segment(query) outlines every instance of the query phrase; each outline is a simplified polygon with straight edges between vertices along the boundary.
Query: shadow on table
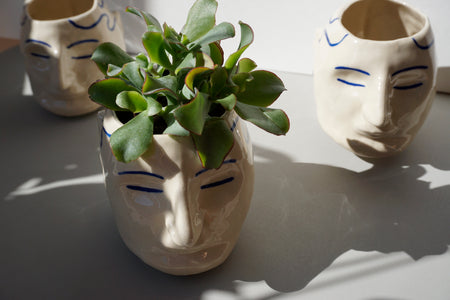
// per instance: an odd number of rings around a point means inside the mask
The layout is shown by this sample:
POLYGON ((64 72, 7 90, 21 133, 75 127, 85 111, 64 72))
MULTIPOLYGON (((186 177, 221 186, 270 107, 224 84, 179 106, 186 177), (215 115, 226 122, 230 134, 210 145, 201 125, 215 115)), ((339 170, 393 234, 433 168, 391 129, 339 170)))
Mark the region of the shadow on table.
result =
MULTIPOLYGON (((0 250, 0 298, 92 299, 198 299, 214 291, 231 298, 239 296, 236 280, 251 282, 265 281, 274 290, 282 292, 301 290, 337 258, 350 249, 388 253, 402 251, 417 260, 425 256, 445 253, 450 242, 450 186, 447 182, 433 186, 426 182, 429 166, 438 171, 450 171, 450 144, 446 128, 450 128, 450 121, 446 116, 450 110, 449 104, 441 101, 431 115, 438 121, 429 123, 422 133, 404 154, 373 165, 370 170, 358 173, 343 168, 309 163, 295 163, 281 153, 255 146, 256 156, 264 158, 264 162, 257 163, 255 191, 250 212, 243 228, 239 242, 229 259, 221 266, 204 274, 182 277, 166 275, 145 265, 125 247, 117 233, 103 186, 99 184, 64 186, 0 201, 0 235, 2 239, 0 250)), ((51 115, 19 94, 19 89, 15 89, 7 95, 12 102, 10 110, 2 112, 2 127, 7 129, 5 136, 12 139, 2 151, 2 164, 8 172, 1 189, 3 197, 29 179, 40 177, 43 183, 64 179, 79 178, 101 173, 97 152, 98 138, 95 114, 70 120, 51 115), (21 118, 9 115, 23 111, 21 118)), ((18 83, 8 79, 11 86, 18 83)))
MULTIPOLYGON (((450 184, 433 188, 426 182, 418 179, 426 173, 425 168, 418 164, 405 165, 400 159, 394 158, 374 166, 369 170, 359 173, 336 167, 303 163, 292 163, 288 158, 265 149, 257 148, 255 152, 270 159, 273 163, 257 164, 256 168, 257 180, 254 199, 248 221, 235 254, 229 263, 244 266, 245 270, 240 270, 237 279, 248 281, 256 281, 263 280, 274 289, 280 291, 295 291, 304 288, 308 283, 342 254, 352 249, 363 251, 376 251, 387 253, 403 251, 416 261, 424 256, 445 253, 450 242, 450 184)), ((370 275, 369 269, 366 275, 370 275)))

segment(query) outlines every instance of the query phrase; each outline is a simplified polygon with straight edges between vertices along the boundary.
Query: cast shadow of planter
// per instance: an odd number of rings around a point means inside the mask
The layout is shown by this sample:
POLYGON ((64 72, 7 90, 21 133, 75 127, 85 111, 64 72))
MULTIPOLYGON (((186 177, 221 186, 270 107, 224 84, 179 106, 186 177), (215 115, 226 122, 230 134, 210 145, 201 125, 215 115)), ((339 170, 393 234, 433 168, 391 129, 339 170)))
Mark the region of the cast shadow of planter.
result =
POLYGON ((336 167, 306 163, 294 163, 280 153, 257 147, 255 154, 266 158, 270 162, 256 164, 257 178, 252 206, 235 255, 231 257, 231 264, 245 265, 245 270, 238 279, 246 281, 264 281, 275 290, 286 292, 301 290, 337 258, 348 250, 377 251, 384 253, 404 252, 416 260, 428 255, 443 254, 450 243, 450 184, 433 188, 426 182, 418 179, 427 172, 421 164, 406 165, 398 158, 384 160, 382 164, 376 164, 369 170, 359 173, 336 167))

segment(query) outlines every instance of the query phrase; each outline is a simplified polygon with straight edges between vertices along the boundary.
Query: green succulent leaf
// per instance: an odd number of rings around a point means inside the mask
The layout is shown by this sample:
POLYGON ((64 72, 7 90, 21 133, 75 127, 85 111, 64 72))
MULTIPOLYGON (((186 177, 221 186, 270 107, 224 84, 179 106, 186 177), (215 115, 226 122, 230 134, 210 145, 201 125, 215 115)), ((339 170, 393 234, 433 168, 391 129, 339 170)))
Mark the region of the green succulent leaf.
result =
POLYGON ((96 63, 98 67, 104 75, 107 75, 108 65, 111 64, 120 67, 129 62, 134 61, 134 58, 129 55, 123 50, 118 46, 112 43, 107 42, 99 45, 93 53, 91 59, 96 63))
POLYGON ((231 94, 223 98, 215 100, 214 102, 217 103, 221 104, 222 106, 225 110, 230 111, 235 107, 237 100, 235 95, 233 94, 231 94))
POLYGON ((218 4, 216 0, 197 0, 190 9, 188 15, 187 20, 182 30, 183 35, 187 38, 188 41, 194 41, 198 39, 204 35, 214 27, 215 23, 215 16, 218 4))
POLYGON ((137 8, 133 7, 127 7, 126 11, 134 14, 144 19, 144 20, 148 27, 149 26, 153 26, 158 29, 159 32, 162 32, 162 28, 159 22, 155 17, 148 13, 137 8))
POLYGON ((136 160, 140 156, 148 149, 152 142, 153 136, 153 122, 151 117, 144 111, 139 114, 121 127, 112 134, 110 141, 113 152, 117 160, 126 163, 136 160))
POLYGON ((172 76, 168 76, 159 78, 157 78, 147 75, 144 83, 142 87, 142 92, 146 95, 150 95, 160 93, 174 97, 175 99, 179 98, 176 92, 177 88, 177 81, 176 77, 172 76))
POLYGON ((116 104, 120 107, 126 110, 128 110, 134 113, 138 113, 143 111, 146 110, 148 105, 146 99, 139 92, 135 91, 123 91, 118 94, 116 98, 116 104))
POLYGON ((144 96, 144 97, 147 102, 147 108, 148 106, 147 112, 148 116, 151 116, 156 115, 162 111, 162 105, 157 101, 151 97, 149 96, 144 96))
POLYGON ((211 70, 211 69, 204 67, 198 67, 193 69, 187 74, 187 75, 185 79, 185 83, 188 88, 192 91, 194 91, 194 84, 196 77, 206 72, 210 72, 211 70))
POLYGON ((188 49, 193 49, 202 45, 207 45, 211 43, 234 37, 235 35, 235 31, 233 25, 229 23, 225 22, 222 23, 214 27, 204 35, 198 39, 187 45, 188 49))
POLYGON ((134 61, 129 63, 128 63, 123 66, 122 72, 130 82, 132 85, 138 89, 142 88, 144 82, 144 78, 142 76, 140 69, 140 65, 138 62, 134 61))
POLYGON ((170 70, 172 67, 171 63, 165 49, 165 42, 162 33, 158 32, 151 32, 147 31, 144 35, 142 39, 145 50, 146 49, 151 61, 160 65, 170 70))
POLYGON ((211 89, 210 91, 211 95, 215 96, 219 94, 223 89, 227 82, 228 78, 228 74, 225 68, 219 66, 217 67, 216 67, 211 75, 211 80, 210 78, 211 85, 211 89))
POLYGON ((196 67, 206 67, 211 69, 214 68, 214 62, 211 57, 207 54, 203 52, 198 52, 196 56, 196 67))
POLYGON ((173 114, 168 114, 165 118, 166 124, 167 122, 167 127, 163 133, 165 134, 169 134, 179 136, 189 136, 190 132, 181 126, 173 114))
POLYGON ((191 52, 186 55, 186 56, 176 68, 175 73, 176 74, 178 75, 181 70, 186 69, 190 69, 195 67, 196 65, 196 55, 193 55, 195 54, 191 52))
POLYGON ((222 65, 224 61, 224 52, 219 43, 215 42, 217 43, 211 43, 208 45, 209 51, 206 52, 212 59, 215 64, 215 65, 222 66, 222 65))
POLYGON ((247 73, 252 71, 257 67, 256 63, 252 60, 248 58, 242 58, 238 63, 238 73, 247 73))
POLYGON ((149 65, 149 61, 147 56, 143 53, 139 53, 135 58, 137 63, 139 64, 141 68, 146 69, 147 69, 149 65))
POLYGON ((255 79, 254 78, 250 73, 238 73, 234 75, 233 74, 232 79, 233 83, 239 87, 239 91, 241 92, 245 91, 247 83, 255 79))
POLYGON ((107 68, 107 70, 106 75, 110 77, 119 77, 122 73, 123 75, 122 70, 123 70, 122 67, 119 67, 115 65, 111 64, 109 64, 107 68))
POLYGON ((250 122, 270 133, 277 135, 283 135, 287 133, 289 129, 290 125, 289 120, 287 116, 282 110, 263 107, 258 107, 237 102, 235 108, 235 110, 241 118, 250 122))
POLYGON ((257 106, 266 107, 270 105, 280 96, 282 92, 286 90, 282 81, 282 80, 273 73, 267 71, 259 70, 250 73, 253 79, 245 82, 245 88, 241 88, 239 92, 236 95, 238 101, 244 103, 257 106))
POLYGON ((202 135, 203 128, 208 111, 209 104, 206 97, 201 93, 197 92, 195 98, 190 102, 176 109, 173 113, 175 117, 182 127, 198 135, 202 135))
POLYGON ((233 135, 227 123, 221 118, 210 118, 205 123, 202 135, 192 135, 193 140, 203 166, 208 169, 219 168, 223 162, 226 156, 230 151, 234 143, 233 135))
POLYGON ((116 78, 109 78, 107 79, 101 80, 94 83, 89 87, 88 92, 90 98, 95 102, 107 108, 117 111, 122 111, 126 110, 116 104, 116 99, 117 95, 123 91, 136 91, 136 89, 128 84, 124 81, 120 79, 116 78))
POLYGON ((229 56, 225 63, 225 68, 229 70, 232 70, 238 61, 243 52, 248 48, 253 41, 254 37, 253 31, 252 30, 250 26, 242 22, 239 22, 241 30, 241 38, 238 50, 234 53, 229 56))

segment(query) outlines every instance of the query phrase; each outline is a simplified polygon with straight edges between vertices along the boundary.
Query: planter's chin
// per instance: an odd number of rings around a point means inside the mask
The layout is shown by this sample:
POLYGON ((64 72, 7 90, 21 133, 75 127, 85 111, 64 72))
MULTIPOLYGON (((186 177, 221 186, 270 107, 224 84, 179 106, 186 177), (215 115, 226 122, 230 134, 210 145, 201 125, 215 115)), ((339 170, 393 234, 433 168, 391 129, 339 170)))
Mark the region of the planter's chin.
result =
POLYGON ((231 115, 227 120, 235 138, 234 146, 219 169, 207 170, 202 168, 200 160, 190 137, 176 137, 163 134, 154 135, 152 144, 148 151, 135 161, 126 164, 117 161, 112 153, 109 141, 110 135, 122 125, 112 111, 100 112, 101 127, 101 158, 105 176, 106 188, 121 237, 129 249, 149 265, 166 273, 177 275, 186 275, 204 272, 221 264, 229 255, 238 239, 240 231, 248 211, 253 191, 254 177, 252 148, 245 125, 238 117, 231 115))

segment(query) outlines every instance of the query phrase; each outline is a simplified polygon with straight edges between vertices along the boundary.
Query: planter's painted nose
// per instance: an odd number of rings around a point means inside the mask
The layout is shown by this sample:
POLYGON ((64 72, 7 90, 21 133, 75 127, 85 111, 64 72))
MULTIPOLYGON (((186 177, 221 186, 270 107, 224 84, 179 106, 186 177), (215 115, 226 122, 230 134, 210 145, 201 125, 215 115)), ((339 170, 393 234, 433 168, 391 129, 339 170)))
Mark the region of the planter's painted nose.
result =
POLYGON ((166 216, 166 226, 172 242, 177 245, 183 247, 189 247, 194 245, 197 241, 201 233, 203 225, 203 219, 201 211, 200 212, 195 190, 191 192, 186 181, 188 181, 180 173, 166 182, 165 187, 165 191, 167 198, 171 205, 171 211, 166 216))

